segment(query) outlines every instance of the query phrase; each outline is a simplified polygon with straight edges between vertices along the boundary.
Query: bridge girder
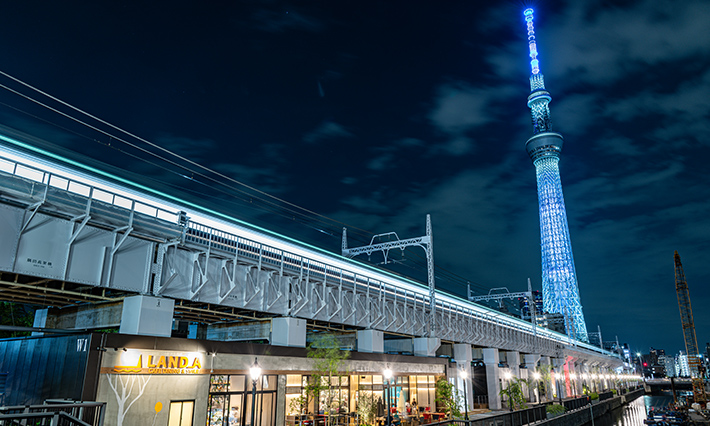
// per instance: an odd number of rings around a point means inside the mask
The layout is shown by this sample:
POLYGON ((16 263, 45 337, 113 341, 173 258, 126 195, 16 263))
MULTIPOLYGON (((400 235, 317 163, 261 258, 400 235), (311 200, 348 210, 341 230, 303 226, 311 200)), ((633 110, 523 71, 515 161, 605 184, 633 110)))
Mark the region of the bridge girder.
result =
MULTIPOLYGON (((437 324, 437 335, 441 340, 555 357, 560 346, 590 357, 607 357, 568 343, 566 336, 540 329, 494 311, 438 293, 433 307, 426 287, 332 255, 333 264, 322 263, 323 255, 311 257, 188 220, 184 216, 129 200, 84 184, 80 191, 72 190, 70 179, 61 177, 62 185, 55 182, 56 175, 38 172, 38 178, 0 171, 0 235, 6 244, 0 249, 0 271, 38 277, 54 281, 126 294, 145 294, 177 299, 176 312, 183 312, 186 318, 241 319, 244 312, 257 312, 264 316, 296 316, 309 321, 416 337, 426 335, 429 318, 434 317, 437 324), (205 305, 219 307, 224 314, 200 307, 205 305)), ((71 294, 48 291, 48 300, 58 304, 57 293, 67 300, 71 294)), ((75 295, 82 304, 88 301, 75 295)))

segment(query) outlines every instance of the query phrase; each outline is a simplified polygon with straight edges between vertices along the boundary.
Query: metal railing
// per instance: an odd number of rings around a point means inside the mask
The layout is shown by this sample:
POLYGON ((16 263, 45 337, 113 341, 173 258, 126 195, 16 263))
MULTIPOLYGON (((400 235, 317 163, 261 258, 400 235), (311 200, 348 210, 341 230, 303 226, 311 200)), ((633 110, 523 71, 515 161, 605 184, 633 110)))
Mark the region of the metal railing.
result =
POLYGON ((467 426, 521 426, 534 423, 543 420, 547 419, 546 409, 545 405, 539 405, 531 408, 493 415, 471 420, 451 419, 437 422, 429 423, 425 426, 442 426, 446 425, 467 426))
POLYGON ((563 405, 566 411, 570 411, 578 409, 585 406, 589 405, 591 401, 588 396, 583 396, 578 398, 570 399, 563 400, 563 405))
POLYGON ((46 404, 38 405, 0 407, 0 426, 32 425, 43 426, 102 426, 104 422, 106 403, 102 402, 80 402, 60 400, 48 400, 46 404))
POLYGON ((159 219, 175 222, 178 213, 155 205, 147 201, 141 201, 131 194, 122 195, 108 189, 99 187, 94 183, 90 184, 86 182, 53 173, 34 166, 19 162, 13 159, 0 156, 0 171, 54 188, 99 201, 118 207, 135 211, 159 219))
POLYGON ((600 402, 605 400, 613 398, 615 396, 612 391, 608 391, 604 392, 601 392, 597 395, 599 395, 599 400, 600 402))

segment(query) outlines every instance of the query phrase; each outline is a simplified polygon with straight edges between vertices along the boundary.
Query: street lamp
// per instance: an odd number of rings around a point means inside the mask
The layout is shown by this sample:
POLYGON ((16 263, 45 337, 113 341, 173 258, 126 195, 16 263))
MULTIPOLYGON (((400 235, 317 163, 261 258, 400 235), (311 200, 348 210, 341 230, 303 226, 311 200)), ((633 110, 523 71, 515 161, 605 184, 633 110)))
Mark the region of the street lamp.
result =
POLYGON ((256 356, 254 363, 250 368, 250 374, 252 381, 252 395, 251 418, 251 426, 255 425, 254 420, 255 422, 256 388, 257 382, 261 375, 262 370, 257 361, 256 356))
POLYGON ((553 372, 552 374, 555 384, 560 405, 563 405, 560 384, 560 373, 557 373, 553 372))
POLYGON ((468 413, 467 398, 467 386, 466 382, 467 372, 463 367, 461 370, 460 368, 460 377, 462 378, 463 382, 464 391, 465 413, 465 420, 468 421, 469 419, 468 413))
POLYGON ((390 400, 390 393, 389 389, 390 381, 393 375, 392 370, 388 368, 383 371, 383 373, 386 383, 385 389, 386 391, 386 405, 387 409, 386 418, 386 426, 391 426, 390 400))
POLYGON ((536 371, 533 373, 533 377, 535 381, 535 384, 534 393, 536 397, 536 403, 540 404, 539 385, 539 379, 541 378, 541 374, 536 371))
MULTIPOLYGON (((510 381, 512 377, 512 375, 510 371, 505 371, 503 375, 505 382, 506 388, 510 386, 510 381)), ((510 411, 514 411, 514 403, 510 397, 509 395, 508 399, 509 398, 508 402, 510 406, 510 411)))

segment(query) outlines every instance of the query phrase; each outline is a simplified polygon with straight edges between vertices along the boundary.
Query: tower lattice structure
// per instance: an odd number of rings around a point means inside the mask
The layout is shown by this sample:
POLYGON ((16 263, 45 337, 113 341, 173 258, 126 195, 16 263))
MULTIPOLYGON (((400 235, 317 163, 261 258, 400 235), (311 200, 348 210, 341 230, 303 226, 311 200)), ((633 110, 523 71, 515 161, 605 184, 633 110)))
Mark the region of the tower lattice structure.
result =
POLYGON ((530 84, 531 90, 527 104, 531 111, 534 134, 526 143, 526 150, 536 168, 541 238, 543 306, 544 311, 550 314, 558 314, 563 315, 566 333, 578 340, 588 342, 588 336, 580 299, 565 207, 558 164, 564 138, 558 133, 552 132, 549 104, 551 97, 545 87, 544 78, 540 71, 533 22, 533 9, 526 9, 524 13, 527 29, 531 69, 530 84))

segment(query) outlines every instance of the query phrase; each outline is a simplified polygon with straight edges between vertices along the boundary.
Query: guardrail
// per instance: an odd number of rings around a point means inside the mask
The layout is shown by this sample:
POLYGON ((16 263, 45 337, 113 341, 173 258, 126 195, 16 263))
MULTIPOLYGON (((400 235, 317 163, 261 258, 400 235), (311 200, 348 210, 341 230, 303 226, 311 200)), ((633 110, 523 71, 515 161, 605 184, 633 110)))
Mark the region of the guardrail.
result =
POLYGON ((500 425, 509 426, 521 426, 547 419, 546 409, 545 405, 539 405, 531 408, 494 415, 472 420, 453 419, 437 422, 429 423, 425 426, 442 426, 446 425, 467 426, 496 426, 500 425))
POLYGON ((566 411, 571 411, 589 405, 591 401, 588 396, 583 396, 578 398, 563 400, 563 405, 566 411))
POLYGON ((37 405, 0 407, 0 426, 30 425, 47 426, 102 426, 104 422, 106 403, 102 402, 81 402, 58 400, 49 400, 47 404, 37 405))
POLYGON ((176 212, 153 205, 146 202, 142 202, 127 194, 122 194, 79 180, 49 172, 37 167, 23 163, 7 157, 0 157, 0 171, 78 195, 126 209, 164 220, 175 222, 177 218, 176 212))

